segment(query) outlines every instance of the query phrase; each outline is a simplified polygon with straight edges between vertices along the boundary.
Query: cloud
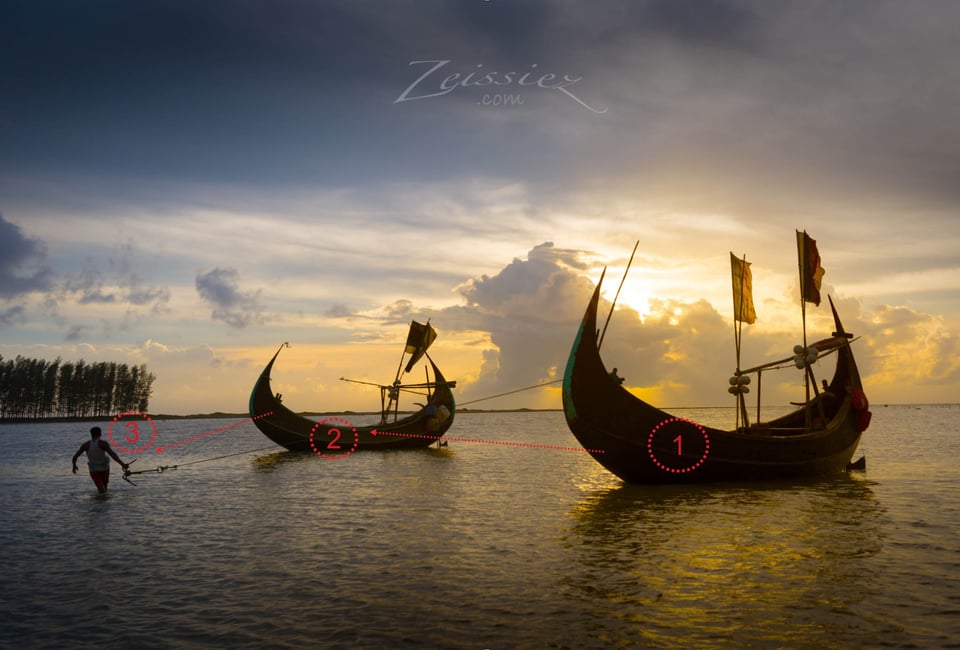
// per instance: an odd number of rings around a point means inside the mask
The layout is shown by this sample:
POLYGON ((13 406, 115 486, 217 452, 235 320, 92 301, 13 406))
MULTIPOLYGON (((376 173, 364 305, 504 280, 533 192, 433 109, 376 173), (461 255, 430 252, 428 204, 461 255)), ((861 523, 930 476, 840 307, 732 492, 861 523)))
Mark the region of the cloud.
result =
MULTIPOLYGON (((948 330, 942 317, 923 313, 907 307, 882 305, 863 315, 858 323, 867 348, 870 352, 870 361, 862 371, 869 381, 878 386, 895 388, 909 386, 942 387, 956 384, 960 379, 960 338, 948 330)), ((943 398, 935 396, 927 399, 937 401, 943 398)))
POLYGON ((15 324, 24 322, 25 318, 25 311, 24 306, 16 305, 11 307, 0 310, 0 328, 11 326, 15 324))
MULTIPOLYGON (((561 379, 576 331, 595 285, 584 273, 599 274, 598 265, 590 261, 596 255, 590 251, 560 248, 547 241, 531 249, 525 259, 515 259, 495 275, 476 277, 459 288, 466 305, 448 308, 435 314, 435 325, 442 330, 487 333, 489 343, 481 350, 479 372, 460 384, 463 400, 469 401, 561 379)), ((619 304, 603 341, 602 353, 610 368, 617 367, 631 389, 660 405, 690 405, 691 395, 710 404, 725 403, 727 375, 736 367, 733 352, 728 349, 731 336, 730 326, 708 302, 654 299, 645 318, 629 305, 619 304), (717 395, 713 401, 703 395, 717 395)), ((543 391, 537 395, 525 392, 511 399, 516 406, 534 403, 540 408, 559 408, 557 391, 543 391)), ((608 315, 611 303, 601 299, 600 328, 608 315)), ((618 281, 608 275, 604 285, 605 293, 614 293, 618 281)), ((788 340, 780 340, 778 346, 788 351, 788 340)), ((491 407, 504 407, 505 402, 490 402, 491 407)), ((643 262, 637 259, 635 269, 639 273, 643 262)))
POLYGON ((10 299, 34 291, 44 291, 51 286, 53 272, 43 264, 46 253, 45 245, 40 241, 26 237, 18 225, 8 222, 0 212, 0 298, 10 299))
POLYGON ((71 325, 68 329, 65 335, 64 340, 73 342, 80 341, 84 337, 88 330, 87 327, 80 325, 71 325))
POLYGON ((576 325, 592 289, 590 281, 574 270, 583 267, 579 251, 558 248, 548 241, 531 249, 525 260, 515 259, 494 276, 483 275, 464 284, 459 290, 467 305, 447 308, 436 314, 436 327, 447 330, 487 333, 492 346, 481 350, 482 364, 476 377, 463 385, 465 399, 477 398, 557 379, 562 371, 576 325))
POLYGON ((106 270, 102 270, 97 259, 87 257, 78 273, 64 276, 59 282, 55 292, 47 297, 44 304, 44 311, 55 322, 63 326, 74 320, 86 318, 90 320, 92 313, 98 324, 94 326, 91 322, 70 324, 65 335, 67 341, 75 341, 96 331, 105 337, 112 337, 117 331, 128 332, 148 318, 165 312, 170 299, 170 288, 147 283, 132 269, 133 245, 122 246, 121 254, 109 257, 106 270))
MULTIPOLYGON (((576 330, 594 285, 582 272, 591 270, 592 252, 558 248, 547 242, 532 248, 525 259, 515 259, 496 274, 479 276, 459 288, 466 304, 430 313, 439 331, 485 333, 477 361, 478 369, 460 381, 460 400, 469 402, 561 378, 576 330)), ((660 407, 703 406, 730 406, 726 381, 737 366, 732 340, 732 322, 729 314, 722 314, 706 300, 651 298, 643 315, 622 302, 613 313, 600 351, 608 367, 617 367, 629 390, 660 407)), ((889 389, 905 381, 913 385, 955 386, 960 379, 960 340, 948 330, 941 318, 903 307, 882 306, 868 313, 854 297, 836 301, 847 328, 863 339, 854 344, 862 375, 879 397, 889 400, 889 389)), ((793 345, 801 342, 798 317, 796 331, 770 326, 748 327, 744 332, 743 368, 790 356, 793 345)), ((782 405, 802 398, 803 375, 791 367, 764 376, 763 404, 782 405)), ((556 391, 540 391, 484 404, 495 409, 513 406, 560 407, 556 391)), ((826 313, 808 314, 808 330, 812 341, 829 335, 833 325, 826 313)), ((834 371, 831 359, 817 362, 813 370, 818 378, 826 378, 834 371)), ((599 327, 603 328, 610 308, 610 302, 601 299, 599 327)), ((604 284, 605 296, 614 293, 617 280, 608 276, 604 284)), ((635 260, 634 273, 643 273, 645 260, 635 260)), ((934 399, 945 399, 940 391, 934 399)))
POLYGON ((331 318, 348 318, 353 317, 356 315, 350 307, 343 303, 334 303, 324 312, 324 316, 331 318))
POLYGON ((103 275, 93 259, 87 259, 80 273, 65 280, 63 286, 64 291, 70 294, 76 294, 77 299, 80 304, 115 303, 118 299, 117 295, 111 292, 105 292, 103 275))
POLYGON ((235 328, 244 328, 251 324, 260 324, 265 321, 259 305, 260 290, 252 291, 241 290, 239 286, 239 272, 235 269, 218 267, 205 273, 198 274, 196 278, 196 289, 203 300, 213 307, 212 318, 223 322, 235 328))

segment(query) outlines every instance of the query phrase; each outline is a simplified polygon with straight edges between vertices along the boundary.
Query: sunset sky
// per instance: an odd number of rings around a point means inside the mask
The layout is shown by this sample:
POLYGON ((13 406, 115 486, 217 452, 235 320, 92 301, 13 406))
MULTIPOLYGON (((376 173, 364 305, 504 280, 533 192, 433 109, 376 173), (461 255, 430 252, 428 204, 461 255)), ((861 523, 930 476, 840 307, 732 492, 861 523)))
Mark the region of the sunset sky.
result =
MULTIPOLYGON (((294 410, 367 410, 379 406, 378 392, 339 378, 391 382, 410 319, 429 320, 440 334, 430 353, 457 388, 460 403, 560 378, 591 288, 607 264, 606 297, 612 298, 635 241, 641 241, 602 351, 633 391, 663 407, 730 404, 726 381, 735 365, 729 254, 746 255, 752 266, 757 323, 744 329, 744 366, 787 356, 801 337, 795 230, 806 230, 819 244, 828 292, 851 333, 867 393, 873 403, 958 402, 960 386, 960 2, 861 0, 810 2, 691 0, 562 1, 480 0, 359 2, 138 0, 89 2, 4 2, 0 51, 0 356, 146 364, 155 375, 152 413, 243 412, 259 371, 282 342, 290 341, 274 370, 274 385, 294 410)), ((472 406, 476 408, 560 408, 558 383, 472 406)), ((800 371, 785 371, 764 383, 765 402, 780 405, 803 396, 800 371)), ((808 306, 808 337, 823 338, 832 331, 826 302, 808 306)))

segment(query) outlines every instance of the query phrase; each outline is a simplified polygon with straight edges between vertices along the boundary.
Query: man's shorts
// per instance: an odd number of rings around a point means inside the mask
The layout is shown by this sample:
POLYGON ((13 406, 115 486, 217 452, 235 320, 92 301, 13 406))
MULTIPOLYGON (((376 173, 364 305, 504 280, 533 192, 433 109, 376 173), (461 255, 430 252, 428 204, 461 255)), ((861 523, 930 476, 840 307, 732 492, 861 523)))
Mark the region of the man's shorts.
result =
POLYGON ((109 480, 109 470, 95 471, 90 469, 90 475, 96 486, 99 492, 106 492, 109 480))

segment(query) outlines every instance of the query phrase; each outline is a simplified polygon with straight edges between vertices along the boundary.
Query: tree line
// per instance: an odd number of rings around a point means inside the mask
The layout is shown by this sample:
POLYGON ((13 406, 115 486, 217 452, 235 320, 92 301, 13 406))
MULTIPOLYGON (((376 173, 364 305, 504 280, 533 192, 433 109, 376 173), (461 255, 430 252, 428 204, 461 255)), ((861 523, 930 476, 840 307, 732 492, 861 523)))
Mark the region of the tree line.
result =
POLYGON ((35 419, 51 417, 76 418, 112 416, 125 411, 147 412, 155 375, 148 372, 145 364, 134 366, 112 362, 64 362, 59 358, 52 362, 18 356, 14 359, 4 360, 0 355, 0 419, 35 419))

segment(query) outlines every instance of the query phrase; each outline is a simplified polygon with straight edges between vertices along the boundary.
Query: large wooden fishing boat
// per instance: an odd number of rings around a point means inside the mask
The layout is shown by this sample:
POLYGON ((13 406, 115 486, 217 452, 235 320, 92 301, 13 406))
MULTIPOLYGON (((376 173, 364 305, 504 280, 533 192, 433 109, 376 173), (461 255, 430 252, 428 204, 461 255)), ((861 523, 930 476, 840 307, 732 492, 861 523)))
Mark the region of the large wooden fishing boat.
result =
MULTIPOLYGON (((737 337, 738 367, 730 381, 729 391, 738 399, 737 426, 731 430, 721 430, 675 416, 641 400, 624 388, 606 369, 600 355, 597 315, 603 276, 588 304, 568 360, 563 381, 563 403, 567 425, 581 444, 605 468, 628 483, 671 483, 778 479, 839 473, 847 468, 871 417, 851 346, 853 336, 845 331, 831 299, 830 303, 835 325, 832 336, 810 345, 796 346, 794 356, 745 370, 739 370, 739 332, 737 337), (751 374, 760 379, 763 371, 795 365, 806 373, 808 398, 796 410, 770 421, 749 424, 744 399, 751 374), (836 367, 832 380, 818 388, 810 364, 828 354, 836 354, 836 367)), ((810 268, 801 258, 801 280, 811 277, 810 268)), ((805 295, 802 301, 819 302, 819 293, 814 300, 805 295)), ((821 273, 818 254, 815 268, 821 273)), ((759 389, 756 406, 759 420, 759 389)))
POLYGON ((404 371, 402 355, 395 381, 388 385, 379 385, 381 396, 381 419, 376 425, 358 426, 342 417, 310 418, 288 409, 271 387, 270 375, 279 354, 286 345, 280 347, 263 370, 253 389, 250 399, 250 414, 256 426, 272 441, 292 451, 311 451, 328 458, 342 457, 357 450, 376 450, 422 448, 438 441, 452 425, 456 408, 452 389, 457 382, 448 381, 426 351, 436 335, 431 325, 412 322, 404 352, 411 355, 404 371), (410 372, 421 357, 425 357, 429 365, 426 382, 401 384, 400 379, 402 372, 410 372), (401 392, 410 392, 423 402, 413 402, 418 408, 412 413, 400 411, 399 406, 401 392))

